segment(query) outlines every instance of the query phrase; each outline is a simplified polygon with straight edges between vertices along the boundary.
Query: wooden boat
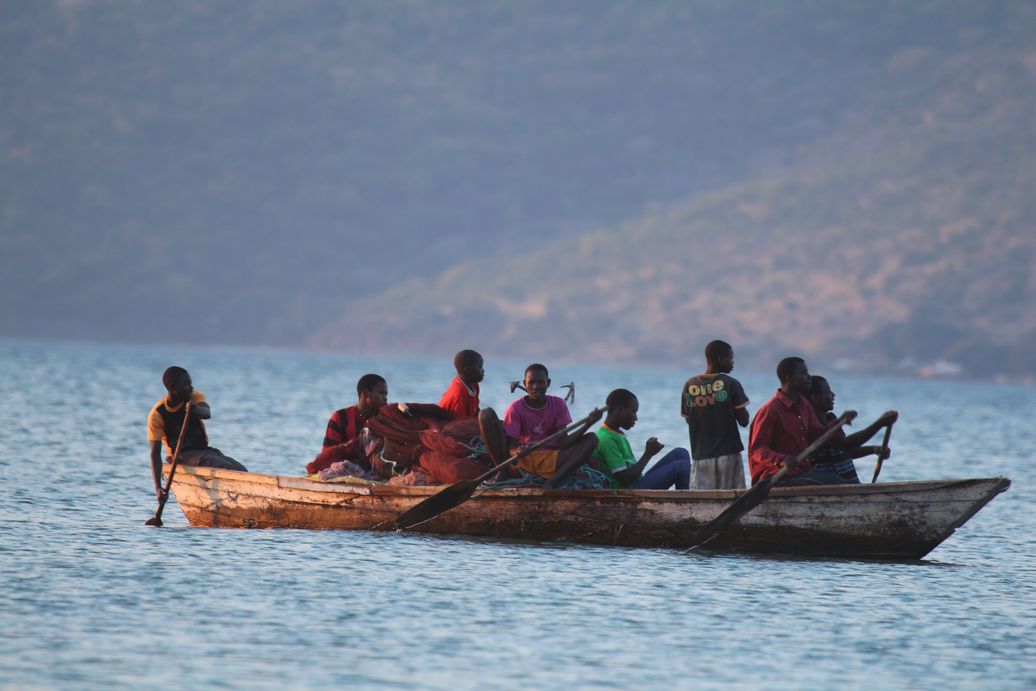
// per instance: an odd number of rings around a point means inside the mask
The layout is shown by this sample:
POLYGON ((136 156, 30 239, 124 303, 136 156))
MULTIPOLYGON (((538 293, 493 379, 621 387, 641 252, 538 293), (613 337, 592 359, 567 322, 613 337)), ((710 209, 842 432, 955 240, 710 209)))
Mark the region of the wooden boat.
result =
MULTIPOLYGON (((1011 483, 1007 478, 991 478, 830 486, 774 488, 769 499, 708 545, 709 550, 893 559, 921 559, 1011 483)), ((613 545, 682 548, 690 546, 698 529, 712 520, 744 490, 633 491, 545 490, 537 488, 490 489, 415 529, 419 532, 613 545)), ((320 482, 303 477, 280 476, 181 466, 174 477, 173 493, 191 525, 209 527, 365 530, 390 531, 397 516, 442 488, 320 482)))

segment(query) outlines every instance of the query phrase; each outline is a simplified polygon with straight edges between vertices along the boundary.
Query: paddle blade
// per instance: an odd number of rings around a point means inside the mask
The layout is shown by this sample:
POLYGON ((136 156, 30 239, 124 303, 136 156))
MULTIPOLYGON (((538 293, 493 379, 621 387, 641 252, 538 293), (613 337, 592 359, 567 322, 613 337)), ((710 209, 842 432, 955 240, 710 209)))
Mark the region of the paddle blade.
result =
POLYGON ((479 483, 473 480, 461 480, 416 505, 396 518, 395 523, 396 530, 403 530, 417 525, 432 519, 465 501, 473 494, 479 483))
POLYGON ((161 527, 163 524, 160 518, 156 515, 147 520, 145 523, 146 526, 150 526, 161 527))
POLYGON ((689 550, 697 549, 714 538, 742 517, 763 502, 768 496, 773 482, 772 477, 768 477, 756 484, 722 512, 710 523, 699 531, 694 544, 689 550))

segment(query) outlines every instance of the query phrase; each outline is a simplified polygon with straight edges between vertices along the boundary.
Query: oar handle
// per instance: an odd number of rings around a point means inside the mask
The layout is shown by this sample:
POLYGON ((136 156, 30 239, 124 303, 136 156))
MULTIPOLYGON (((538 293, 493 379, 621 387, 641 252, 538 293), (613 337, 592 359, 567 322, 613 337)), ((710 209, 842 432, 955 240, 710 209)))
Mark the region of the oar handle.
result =
MULTIPOLYGON (((792 457, 796 465, 807 458, 835 434, 835 432, 845 425, 851 423, 857 416, 857 412, 850 410, 844 412, 833 424, 833 425, 801 452, 792 457)), ((775 473, 767 478, 771 486, 786 474, 789 469, 789 464, 787 462, 775 473)))
POLYGON ((541 440, 524 448, 516 454, 476 478, 456 482, 414 506, 396 518, 395 527, 400 530, 410 528, 430 520, 468 500, 473 494, 480 483, 501 469, 516 462, 533 451, 581 426, 590 424, 594 416, 599 416, 605 409, 596 407, 591 413, 581 420, 572 423, 541 440))
POLYGON ((886 428, 881 446, 879 450, 877 461, 872 479, 872 484, 875 483, 881 470, 884 458, 885 455, 888 449, 892 427, 895 422, 890 422, 886 428))
POLYGON ((168 498, 173 480, 174 475, 179 462, 180 452, 183 439, 189 422, 189 418, 192 408, 192 402, 189 400, 185 402, 185 412, 184 419, 178 437, 172 460, 170 472, 166 485, 159 498, 159 504, 153 520, 156 525, 161 525, 161 516, 168 498))
MULTIPOLYGON (((852 422, 857 416, 857 411, 849 410, 844 412, 833 424, 831 427, 809 445, 806 449, 793 457, 796 464, 806 459, 836 433, 841 427, 852 422)), ((783 469, 787 469, 787 464, 783 469)))
POLYGON ((789 465, 785 464, 775 473, 767 478, 764 478, 764 481, 769 481, 770 486, 772 486, 778 481, 786 474, 789 469, 789 465))
POLYGON ((594 416, 605 413, 607 408, 594 408, 592 412, 582 419, 571 423, 539 441, 523 448, 517 453, 471 481, 476 485, 500 470, 513 464, 544 445, 565 436, 574 429, 589 423, 594 416))

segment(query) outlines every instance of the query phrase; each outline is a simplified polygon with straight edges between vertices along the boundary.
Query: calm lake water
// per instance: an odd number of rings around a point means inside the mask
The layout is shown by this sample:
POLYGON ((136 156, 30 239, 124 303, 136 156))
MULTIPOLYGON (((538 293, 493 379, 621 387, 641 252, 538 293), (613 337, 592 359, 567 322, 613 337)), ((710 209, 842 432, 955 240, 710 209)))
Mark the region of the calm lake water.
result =
MULTIPOLYGON (((922 562, 902 563, 693 555, 667 550, 548 545, 400 534, 191 529, 171 499, 163 530, 143 526, 156 508, 149 475, 145 420, 149 409, 164 393, 159 377, 169 363, 186 366, 211 403, 210 442, 258 472, 299 475, 318 450, 329 411, 355 400, 354 381, 367 370, 387 377, 391 400, 435 401, 453 374, 446 359, 395 359, 223 350, 0 342, 0 687, 284 687, 559 688, 578 687, 955 688, 1030 689, 1036 687, 1036 496, 1031 479, 1036 447, 1036 389, 974 382, 937 382, 830 376, 840 409, 853 406, 866 424, 889 407, 900 411, 882 481, 1007 475, 1014 484, 922 562)), ((677 394, 689 371, 558 365, 551 370, 554 387, 575 380, 577 418, 621 385, 640 395, 642 421, 630 434, 636 450, 653 434, 669 446, 687 444, 677 394)), ((512 397, 506 386, 527 364, 488 361, 482 403, 502 409, 512 397)), ((756 410, 776 388, 775 375, 738 372, 756 410)), ((869 478, 873 464, 860 462, 861 475, 869 478)))

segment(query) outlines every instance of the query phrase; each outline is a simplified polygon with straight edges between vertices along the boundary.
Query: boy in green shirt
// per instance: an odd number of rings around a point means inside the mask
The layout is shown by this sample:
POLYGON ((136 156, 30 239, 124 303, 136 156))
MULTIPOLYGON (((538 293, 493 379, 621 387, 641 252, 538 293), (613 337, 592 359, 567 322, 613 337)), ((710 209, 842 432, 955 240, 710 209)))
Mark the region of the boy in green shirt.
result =
POLYGON ((612 489, 668 489, 675 486, 676 489, 689 489, 690 457, 686 449, 676 448, 668 453, 645 474, 643 472, 646 465, 664 447, 654 436, 647 440, 644 453, 637 461, 628 440, 621 430, 630 430, 636 423, 640 403, 633 393, 625 389, 616 389, 609 394, 606 401, 608 413, 602 425, 597 432, 599 442, 592 456, 610 477, 612 489))

